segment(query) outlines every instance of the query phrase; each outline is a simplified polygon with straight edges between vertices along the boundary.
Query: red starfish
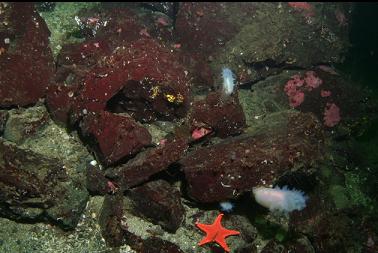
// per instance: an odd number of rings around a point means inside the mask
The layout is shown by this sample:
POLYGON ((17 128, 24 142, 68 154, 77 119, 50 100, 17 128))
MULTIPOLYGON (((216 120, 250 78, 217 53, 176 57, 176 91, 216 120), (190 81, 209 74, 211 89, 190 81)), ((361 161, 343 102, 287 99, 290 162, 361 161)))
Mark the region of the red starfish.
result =
POLYGON ((197 227, 206 233, 206 237, 205 237, 200 241, 198 245, 201 246, 207 243, 211 242, 215 242, 221 246, 226 252, 230 252, 230 250, 226 243, 225 238, 232 235, 239 235, 240 233, 239 231, 231 230, 229 230, 225 228, 221 225, 221 220, 223 216, 222 212, 221 214, 218 215, 213 224, 209 225, 200 223, 197 221, 195 224, 197 227))

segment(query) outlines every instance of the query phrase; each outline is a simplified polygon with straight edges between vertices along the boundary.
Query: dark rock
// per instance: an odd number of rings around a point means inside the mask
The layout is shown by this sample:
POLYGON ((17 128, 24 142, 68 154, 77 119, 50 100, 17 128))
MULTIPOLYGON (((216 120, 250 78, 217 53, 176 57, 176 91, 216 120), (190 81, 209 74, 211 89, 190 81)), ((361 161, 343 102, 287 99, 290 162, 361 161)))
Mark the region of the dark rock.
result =
POLYGON ((185 213, 184 207, 181 205, 180 192, 165 181, 161 180, 153 181, 133 189, 128 192, 128 196, 133 200, 135 215, 141 215, 152 221, 152 223, 160 225, 169 232, 174 233, 180 226, 184 219, 185 213))
POLYGON ((26 149, 19 148, 12 143, 4 140, 0 140, 0 187, 0 213, 4 216, 16 220, 39 221, 43 219, 51 219, 65 229, 70 229, 76 226, 82 211, 84 210, 88 195, 80 181, 70 178, 64 165, 58 160, 45 157, 26 149))
POLYGON ((208 56, 223 48, 225 43, 238 33, 241 27, 236 21, 238 19, 243 19, 243 17, 253 14, 254 10, 254 4, 238 3, 222 3, 210 2, 206 3, 202 2, 192 3, 181 3, 177 16, 176 25, 176 36, 178 37, 184 48, 202 55, 208 56))
POLYGON ((208 95, 204 101, 200 101, 194 102, 192 111, 189 117, 190 123, 193 129, 200 127, 205 127, 214 130, 216 135, 223 138, 234 135, 240 134, 246 126, 245 118, 242 107, 240 106, 237 94, 236 93, 227 97, 218 92, 213 92, 208 95))
POLYGON ((301 211, 294 211, 290 216, 290 221, 289 225, 291 230, 296 233, 306 235, 311 242, 312 247, 314 248, 315 252, 331 252, 335 251, 344 252, 356 252, 358 248, 360 248, 364 240, 361 231, 356 228, 360 227, 360 223, 363 219, 359 209, 350 210, 346 209, 336 210, 333 204, 327 196, 325 192, 319 192, 311 194, 306 208, 301 211))
POLYGON ((6 111, 0 111, 0 135, 2 135, 4 131, 5 127, 8 117, 8 112, 6 111))
POLYGON ((311 253, 316 252, 312 245, 310 240, 309 239, 305 237, 301 237, 294 241, 289 243, 288 242, 286 246, 285 244, 285 248, 284 252, 286 253, 293 252, 297 253, 295 252, 311 253))
MULTIPOLYGON (((305 98, 303 102, 295 108, 303 112, 310 112, 314 113, 327 129, 332 129, 337 126, 341 126, 346 136, 360 133, 367 129, 365 127, 369 124, 366 124, 368 118, 374 118, 374 116, 377 112, 377 104, 370 100, 371 94, 337 74, 332 68, 322 65, 311 71, 299 72, 301 78, 305 78, 308 73, 312 73, 322 81, 318 88, 304 90, 305 98), (339 121, 335 121, 333 126, 329 124, 325 113, 330 104, 336 105, 339 109, 339 121)), ((336 117, 329 117, 331 119, 336 117)))
POLYGON ((317 222, 314 227, 310 227, 313 233, 308 235, 316 252, 331 252, 335 251, 344 252, 350 251, 353 252, 358 251, 363 241, 361 234, 356 229, 355 225, 356 221, 344 213, 323 213, 317 222))
POLYGON ((280 244, 275 240, 270 240, 264 247, 261 252, 264 253, 277 253, 282 251, 282 248, 284 248, 284 246, 280 244))
POLYGON ((282 112, 278 122, 267 121, 267 125, 263 126, 252 134, 229 138, 219 144, 198 149, 190 153, 179 162, 182 164, 188 186, 189 196, 200 202, 215 202, 235 198, 241 193, 251 190, 253 186, 264 185, 271 185, 281 176, 290 171, 301 171, 307 174, 313 173, 313 164, 321 158, 321 152, 323 144, 323 135, 321 126, 317 119, 311 114, 282 112))
POLYGON ((265 117, 273 113, 286 110, 290 107, 305 113, 312 112, 327 130, 332 130, 333 139, 346 139, 352 136, 357 136, 364 132, 368 126, 368 119, 373 119, 377 113, 377 105, 371 98, 371 94, 357 85, 347 80, 337 73, 330 66, 320 65, 313 69, 297 71, 285 71, 279 74, 253 84, 252 91, 239 90, 239 101, 242 106, 246 116, 246 121, 249 128, 255 128, 262 124, 266 124, 265 117), (339 110, 340 121, 332 127, 326 126, 325 113, 328 104, 334 104, 338 106, 339 110), (298 83, 303 85, 294 89, 295 93, 303 93, 303 101, 291 106, 288 86, 297 77, 298 83), (318 77, 319 86, 315 88, 309 86, 305 80, 307 78, 312 81, 313 85, 318 77))
POLYGON ((27 219, 31 221, 43 219, 47 219, 58 224, 65 229, 71 229, 75 227, 85 206, 88 199, 88 193, 85 188, 85 179, 83 176, 87 163, 93 159, 77 137, 73 131, 69 136, 65 129, 61 128, 50 119, 46 109, 43 105, 33 107, 9 110, 9 116, 4 133, 4 137, 9 141, 7 147, 7 152, 4 156, 10 165, 8 167, 15 171, 10 174, 18 180, 10 184, 10 186, 15 185, 13 190, 18 192, 17 187, 22 188, 24 184, 31 184, 27 187, 37 187, 43 189, 37 193, 41 196, 34 196, 21 203, 22 208, 15 205, 9 207, 20 216, 10 216, 16 219, 27 219), (42 205, 45 201, 52 202, 47 206, 42 205), (19 179, 22 177, 26 179, 19 179))
POLYGON ((106 172, 106 176, 110 178, 114 179, 125 189, 135 186, 146 181, 153 175, 168 168, 168 166, 175 162, 179 160, 187 149, 188 145, 185 139, 177 139, 155 148, 151 148, 139 154, 133 159, 124 165, 114 168, 108 169, 106 172))
POLYGON ((237 253, 257 253, 257 247, 255 245, 251 244, 246 246, 245 246, 237 249, 236 252, 237 253))
POLYGON ((17 144, 22 144, 24 141, 32 136, 36 135, 37 132, 46 126, 50 118, 47 112, 44 107, 30 107, 32 108, 18 110, 14 109, 9 111, 9 117, 4 130, 4 138, 17 144))
POLYGON ((45 95, 45 88, 49 85, 54 69, 54 64, 51 50, 49 46, 49 37, 50 33, 45 22, 34 9, 33 3, 5 3, 0 6, 2 15, 0 19, 1 24, 0 29, 0 46, 1 50, 0 59, 0 107, 24 106, 36 103, 41 98, 45 95))
POLYGON ((99 223, 101 228, 101 233, 107 244, 112 247, 117 247, 121 246, 124 242, 124 229, 128 229, 122 225, 123 213, 123 197, 122 193, 119 193, 115 195, 106 195, 104 200, 99 219, 99 223))
POLYGON ((84 174, 87 164, 94 159, 93 158, 79 140, 77 133, 73 131, 68 135, 67 130, 57 125, 51 120, 45 107, 41 105, 32 107, 8 110, 9 119, 5 127, 4 134, 4 138, 9 141, 16 142, 19 147, 33 151, 45 157, 60 160, 69 170, 71 176, 82 178, 80 174, 84 174))
POLYGON ((245 22, 245 17, 252 16, 255 11, 255 4, 247 3, 225 3, 207 2, 209 3, 200 2, 188 3, 181 3, 177 15, 175 26, 174 34, 178 41, 183 54, 183 62, 191 69, 190 73, 195 73, 194 78, 194 83, 196 87, 206 89, 213 85, 213 75, 220 76, 220 70, 212 71, 210 67, 210 63, 223 49, 226 43, 238 33, 245 22))
POLYGON ((309 3, 309 7, 312 15, 301 15, 304 13, 298 13, 290 4, 284 3, 255 3, 257 10, 255 15, 251 15, 246 18, 240 27, 239 32, 229 40, 224 48, 211 64, 214 71, 218 72, 225 65, 230 67, 236 74, 238 78, 242 83, 260 80, 278 72, 285 68, 291 68, 295 67, 306 68, 319 64, 340 62, 344 59, 342 56, 348 45, 348 31, 347 27, 341 27, 334 23, 335 17, 335 10, 345 4, 339 3, 325 7, 320 3, 309 3))
POLYGON ((108 180, 105 176, 103 171, 97 166, 96 166, 89 164, 87 168, 86 177, 86 186, 89 192, 94 195, 104 195, 108 193, 109 191, 108 180))
POLYGON ((70 85, 56 84, 58 85, 53 85, 49 87, 47 91, 46 102, 47 107, 51 116, 55 121, 64 125, 68 125, 70 122, 70 114, 72 110, 73 105, 75 102, 75 96, 79 88, 79 85, 70 85))
POLYGON ((234 244, 239 245, 245 245, 245 244, 254 242, 258 236, 258 231, 245 216, 236 214, 233 214, 225 218, 225 225, 227 225, 227 227, 233 228, 237 228, 237 229, 240 233, 240 237, 234 237, 234 241, 239 240, 234 244), (240 243, 241 240, 244 243, 240 243))
POLYGON ((94 138, 98 146, 96 150, 103 162, 107 165, 113 164, 124 158, 126 158, 136 154, 144 147, 151 144, 151 136, 147 129, 135 122, 134 119, 128 116, 124 116, 118 115, 104 111, 95 114, 91 113, 85 116, 80 126, 84 135, 89 136, 94 138))

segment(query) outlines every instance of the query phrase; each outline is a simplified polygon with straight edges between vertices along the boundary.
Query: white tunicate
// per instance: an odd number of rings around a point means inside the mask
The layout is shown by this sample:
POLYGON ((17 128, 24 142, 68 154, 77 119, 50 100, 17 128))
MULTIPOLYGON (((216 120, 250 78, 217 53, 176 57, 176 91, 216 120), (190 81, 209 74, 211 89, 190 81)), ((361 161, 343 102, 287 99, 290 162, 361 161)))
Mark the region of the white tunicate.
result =
POLYGON ((285 186, 281 188, 277 187, 273 188, 261 187, 257 187, 253 188, 253 194, 255 198, 257 203, 267 208, 271 211, 281 211, 287 213, 296 210, 301 210, 306 207, 306 202, 308 198, 303 192, 294 189, 290 190, 285 186))
POLYGON ((233 92, 235 85, 235 80, 233 72, 228 68, 223 68, 222 72, 223 82, 223 92, 227 95, 233 94, 231 93, 233 92))

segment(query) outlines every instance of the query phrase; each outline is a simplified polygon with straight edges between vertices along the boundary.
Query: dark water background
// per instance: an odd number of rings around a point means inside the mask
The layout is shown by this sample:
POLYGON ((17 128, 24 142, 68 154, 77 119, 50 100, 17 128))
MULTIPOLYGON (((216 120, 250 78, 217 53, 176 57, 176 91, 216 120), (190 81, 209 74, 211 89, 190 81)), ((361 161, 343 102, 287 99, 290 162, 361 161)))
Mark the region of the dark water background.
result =
MULTIPOLYGON (((378 32, 377 28, 378 20, 378 3, 356 3, 354 11, 352 14, 351 22, 350 39, 351 45, 346 56, 345 62, 337 67, 356 83, 371 90, 372 90, 372 97, 376 102, 378 98, 378 32)), ((378 119, 375 119, 371 124, 368 130, 357 139, 356 149, 361 151, 361 156, 366 163, 361 165, 371 166, 377 169, 378 161, 378 119)), ((375 169, 365 172, 370 179, 366 186, 368 192, 374 196, 378 196, 378 171, 375 169)))

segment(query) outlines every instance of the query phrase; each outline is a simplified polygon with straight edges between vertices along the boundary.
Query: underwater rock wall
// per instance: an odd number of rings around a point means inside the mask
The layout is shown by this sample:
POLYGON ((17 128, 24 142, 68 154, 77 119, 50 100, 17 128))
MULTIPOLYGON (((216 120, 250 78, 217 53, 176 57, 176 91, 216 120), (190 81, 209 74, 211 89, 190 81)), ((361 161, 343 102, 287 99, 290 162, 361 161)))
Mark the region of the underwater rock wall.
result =
MULTIPOLYGON (((28 227, 21 222, 33 223, 38 230, 41 221, 68 230, 71 237, 75 237, 67 252, 81 252, 80 236, 98 251, 111 247, 121 252, 224 252, 216 243, 197 246, 203 235, 196 227, 198 220, 210 224, 218 215, 218 202, 231 200, 236 212, 225 215, 222 225, 240 231, 240 236, 226 238, 232 252, 278 252, 287 251, 310 252, 329 252, 340 247, 350 252, 373 248, 377 235, 367 221, 373 212, 366 213, 357 202, 350 201, 345 185, 345 169, 355 165, 355 151, 350 146, 354 139, 362 134, 377 112, 377 107, 369 98, 369 94, 331 66, 343 61, 343 54, 348 48, 348 29, 352 5, 348 3, 164 3, 104 3, 76 5, 61 3, 39 7, 40 15, 30 3, 0 3, 0 217, 0 224, 28 227), (250 195, 254 186, 298 188, 310 196, 307 207, 284 217, 269 213, 257 204, 250 195), (222 93, 221 69, 228 67, 236 76, 235 90, 229 94, 222 93), (57 24, 54 15, 63 19, 61 25, 57 24)), ((14 243, 6 230, 1 236, 0 251, 14 243)), ((57 252, 63 248, 53 242, 49 247, 35 246, 39 252, 57 252)), ((54 240, 64 242, 67 238, 50 225, 45 230, 55 235, 54 240)), ((20 231, 21 245, 28 236, 20 231)))

